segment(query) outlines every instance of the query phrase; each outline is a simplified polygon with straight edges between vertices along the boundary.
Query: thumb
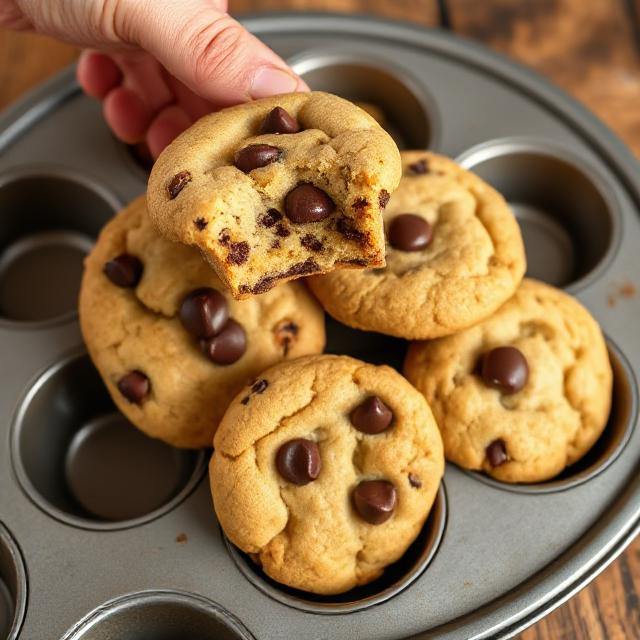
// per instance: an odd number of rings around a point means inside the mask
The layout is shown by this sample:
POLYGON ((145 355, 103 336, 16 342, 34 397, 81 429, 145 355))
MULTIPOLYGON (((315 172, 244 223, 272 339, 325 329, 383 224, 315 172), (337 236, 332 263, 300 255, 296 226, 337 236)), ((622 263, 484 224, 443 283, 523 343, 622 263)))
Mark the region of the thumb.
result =
POLYGON ((281 58, 226 13, 218 10, 211 0, 165 0, 160 4, 155 0, 150 0, 146 10, 136 10, 136 17, 130 23, 131 35, 136 42, 155 57, 170 72, 196 93, 220 107, 277 94, 309 89, 305 83, 297 77, 281 58))

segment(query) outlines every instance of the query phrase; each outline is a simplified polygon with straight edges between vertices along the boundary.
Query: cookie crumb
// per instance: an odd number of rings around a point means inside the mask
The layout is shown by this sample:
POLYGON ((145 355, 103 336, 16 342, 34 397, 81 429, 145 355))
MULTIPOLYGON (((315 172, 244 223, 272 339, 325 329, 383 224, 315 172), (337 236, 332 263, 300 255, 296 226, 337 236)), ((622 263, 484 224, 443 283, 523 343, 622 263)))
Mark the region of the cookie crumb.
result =
POLYGON ((631 281, 625 281, 625 282, 612 285, 613 291, 610 292, 607 297, 607 305, 612 308, 616 306, 617 302, 623 299, 629 299, 635 297, 637 290, 636 286, 631 281))
POLYGON ((186 533, 181 533, 176 536, 175 541, 178 544, 186 544, 188 541, 188 537, 186 533))

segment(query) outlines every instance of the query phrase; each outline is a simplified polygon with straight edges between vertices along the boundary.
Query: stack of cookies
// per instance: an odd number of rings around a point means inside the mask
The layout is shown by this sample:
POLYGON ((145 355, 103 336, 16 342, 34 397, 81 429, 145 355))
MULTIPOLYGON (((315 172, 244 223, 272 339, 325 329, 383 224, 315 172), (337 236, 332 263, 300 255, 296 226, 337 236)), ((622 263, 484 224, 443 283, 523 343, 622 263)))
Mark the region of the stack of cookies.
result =
POLYGON ((106 226, 87 261, 80 301, 81 328, 90 354, 118 408, 142 431, 178 447, 214 447, 209 473, 215 510, 226 536, 279 583, 316 594, 338 594, 375 580, 404 553, 419 534, 432 507, 447 460, 506 482, 539 482, 554 477, 585 454, 603 432, 610 411, 612 374, 604 339, 596 322, 574 298, 540 282, 524 279, 525 253, 518 225, 506 201, 494 189, 447 158, 421 151, 399 153, 394 141, 366 111, 336 96, 314 92, 279 96, 227 109, 203 118, 173 142, 154 164, 146 198, 136 200, 106 226), (376 366, 345 356, 325 356, 324 310, 346 326, 411 340, 403 375, 386 366, 376 366))

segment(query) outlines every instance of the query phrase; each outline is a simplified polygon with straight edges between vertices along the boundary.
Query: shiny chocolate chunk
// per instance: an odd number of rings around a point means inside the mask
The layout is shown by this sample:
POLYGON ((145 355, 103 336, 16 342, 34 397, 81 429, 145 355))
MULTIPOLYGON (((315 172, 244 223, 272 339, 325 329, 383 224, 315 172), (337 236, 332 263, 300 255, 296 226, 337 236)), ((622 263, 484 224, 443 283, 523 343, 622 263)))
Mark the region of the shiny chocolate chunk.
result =
POLYGON ((501 439, 497 439, 490 443, 485 452, 487 459, 492 467, 500 466, 508 460, 505 441, 501 439))
POLYGON ((350 417, 351 422, 356 429, 367 434, 378 434, 389 428, 393 420, 393 413, 378 396, 369 396, 363 403, 358 406, 351 412, 350 417))
POLYGON ((219 365, 229 365, 234 363, 242 357, 246 351, 247 343, 246 333, 241 325, 233 319, 229 319, 221 332, 211 338, 200 339, 200 347, 204 354, 208 356, 211 361, 219 365))
POLYGON ((221 332, 229 319, 229 311, 226 299, 220 292, 212 288, 202 288, 191 292, 183 301, 180 308, 180 319, 185 329, 198 338, 211 338, 221 332))
POLYGON ((420 478, 415 474, 411 473, 409 473, 408 478, 410 485, 414 488, 421 488, 422 486, 422 482, 420 478))
POLYGON ((394 218, 389 226, 388 235, 389 241, 392 247, 406 252, 419 251, 427 247, 431 240, 432 236, 432 226, 423 218, 413 214, 401 214, 394 218))
POLYGON ((192 177, 189 171, 182 171, 175 175, 171 180, 167 186, 167 190, 170 200, 175 199, 178 195, 190 181, 191 181, 192 177))
POLYGON ((517 348, 508 346, 494 348, 482 356, 481 367, 481 377, 487 385, 500 391, 505 394, 511 394, 516 393, 522 389, 528 381, 529 371, 527 360, 517 348))
POLYGON ((384 480, 369 480, 361 482, 354 490, 352 494, 352 500, 356 511, 365 521, 371 524, 376 525, 382 524, 390 518, 394 512, 397 500, 397 494, 395 488, 392 483, 384 480))
POLYGON ((265 144, 252 144, 238 151, 235 156, 235 166, 246 174, 255 169, 263 167, 279 160, 283 154, 282 150, 273 146, 265 144))
POLYGON ((292 134, 300 131, 300 126, 296 118, 292 116, 283 108, 278 106, 268 113, 264 121, 260 130, 261 134, 275 133, 276 134, 292 134))
POLYGON ((124 288, 135 288, 138 284, 142 276, 143 270, 143 263, 136 257, 126 253, 118 256, 107 262, 104 266, 103 271, 110 281, 117 286, 124 288))
POLYGON ((317 478, 321 470, 321 461, 319 449, 316 443, 310 440, 300 438, 296 438, 284 443, 278 450, 276 456, 276 466, 279 474, 286 480, 300 486, 307 484, 317 478))
POLYGON ((287 194, 285 201, 285 213, 290 220, 295 223, 308 223, 321 221, 329 216, 335 209, 335 204, 331 198, 322 190, 309 183, 305 183, 299 185, 287 194))
POLYGON ((134 404, 140 405, 149 394, 151 385, 147 376, 138 370, 134 370, 123 376, 117 383, 118 390, 128 401, 134 404))

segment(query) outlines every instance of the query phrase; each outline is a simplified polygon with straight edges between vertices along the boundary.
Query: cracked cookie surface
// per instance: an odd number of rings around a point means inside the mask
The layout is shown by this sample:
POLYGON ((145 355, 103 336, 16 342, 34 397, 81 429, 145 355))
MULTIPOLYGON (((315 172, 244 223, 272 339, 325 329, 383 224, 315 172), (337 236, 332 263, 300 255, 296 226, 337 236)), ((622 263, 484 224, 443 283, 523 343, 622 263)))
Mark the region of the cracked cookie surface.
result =
POLYGON ((400 179, 401 168, 398 150, 390 136, 365 112, 348 101, 329 94, 314 92, 282 95, 229 108, 202 118, 173 142, 156 161, 149 180, 148 205, 154 223, 165 237, 198 248, 237 299, 265 292, 278 283, 313 273, 325 273, 338 267, 353 268, 384 265, 384 240, 381 211, 400 179))
POLYGON ((411 339, 428 339, 451 334, 485 319, 513 294, 524 274, 526 261, 523 242, 517 222, 504 198, 481 179, 460 167, 450 159, 428 152, 411 151, 402 153, 403 176, 383 215, 387 234, 386 268, 357 271, 337 271, 308 279, 309 286, 328 312, 339 321, 355 328, 411 339))
POLYGON ((338 594, 377 578, 387 566, 400 558, 421 530, 436 495, 444 467, 441 438, 431 412, 423 397, 399 374, 387 366, 375 367, 347 356, 310 356, 276 366, 260 375, 262 382, 259 393, 247 388, 232 402, 215 437, 215 451, 209 468, 215 511, 226 535, 236 546, 258 559, 265 572, 274 579, 289 586, 320 594, 338 594))
POLYGON ((561 291, 536 281, 525 279, 514 296, 489 319, 461 333, 434 341, 412 343, 405 364, 405 375, 425 396, 433 410, 442 434, 447 458, 465 468, 484 471, 497 479, 508 482, 536 482, 551 478, 582 457, 592 446, 605 428, 611 406, 612 372, 604 339, 598 324, 578 301, 561 291), (484 365, 488 354, 500 347, 516 348, 524 358, 527 370, 523 370, 521 357, 504 359, 484 365), (492 385, 514 381, 514 388, 501 389, 490 386, 485 378, 492 368, 498 380, 488 379, 492 385))
POLYGON ((213 434, 229 402, 248 381, 264 369, 283 359, 322 351, 325 337, 323 312, 300 283, 289 283, 261 297, 239 302, 225 293, 221 283, 196 250, 167 241, 155 231, 147 214, 144 198, 138 198, 105 226, 93 250, 86 259, 79 304, 81 329, 90 355, 115 403, 131 422, 147 434, 179 447, 208 447, 212 445, 213 434), (203 352, 197 336, 186 329, 180 317, 185 297, 204 287, 219 291, 212 300, 216 303, 212 337, 205 340, 206 354, 213 352, 214 361, 203 352))

